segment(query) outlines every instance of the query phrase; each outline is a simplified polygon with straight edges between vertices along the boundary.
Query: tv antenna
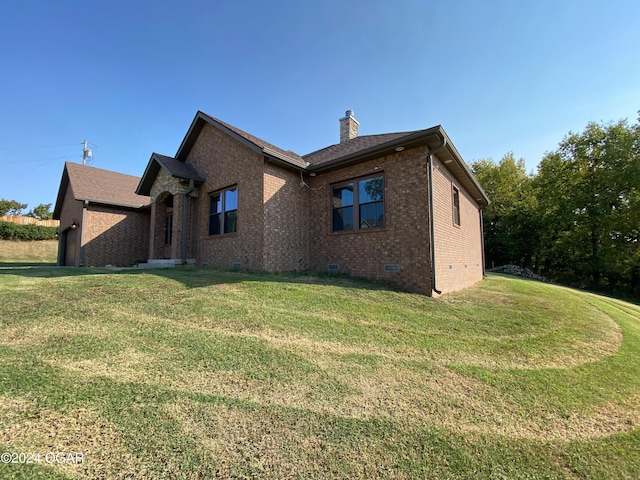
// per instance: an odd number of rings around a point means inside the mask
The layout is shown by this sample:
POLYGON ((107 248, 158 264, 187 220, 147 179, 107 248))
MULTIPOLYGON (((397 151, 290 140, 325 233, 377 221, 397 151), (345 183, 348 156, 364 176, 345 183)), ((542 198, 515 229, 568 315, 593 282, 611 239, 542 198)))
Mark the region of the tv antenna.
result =
POLYGON ((87 147, 87 140, 85 139, 83 143, 83 160, 82 164, 86 166, 87 164, 87 159, 93 160, 93 154, 92 150, 87 147))

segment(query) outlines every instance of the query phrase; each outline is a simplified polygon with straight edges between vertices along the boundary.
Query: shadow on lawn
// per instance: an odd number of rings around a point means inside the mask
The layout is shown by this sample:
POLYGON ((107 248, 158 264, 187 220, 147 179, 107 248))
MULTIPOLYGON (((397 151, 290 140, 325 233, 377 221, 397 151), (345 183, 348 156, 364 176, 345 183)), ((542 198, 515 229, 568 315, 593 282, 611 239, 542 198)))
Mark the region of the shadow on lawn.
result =
POLYGON ((0 262, 0 268, 13 268, 36 267, 55 267, 56 263, 29 262, 0 262))
POLYGON ((264 282, 326 285, 367 290, 384 290, 403 291, 395 286, 359 277, 352 277, 344 274, 310 271, 284 272, 276 273, 255 271, 218 269, 211 267, 185 267, 150 269, 139 269, 135 268, 119 269, 63 267, 39 264, 0 264, 0 278, 5 275, 13 275, 28 278, 54 278, 84 276, 121 275, 151 275, 179 282, 188 288, 199 288, 214 285, 248 282, 264 282))

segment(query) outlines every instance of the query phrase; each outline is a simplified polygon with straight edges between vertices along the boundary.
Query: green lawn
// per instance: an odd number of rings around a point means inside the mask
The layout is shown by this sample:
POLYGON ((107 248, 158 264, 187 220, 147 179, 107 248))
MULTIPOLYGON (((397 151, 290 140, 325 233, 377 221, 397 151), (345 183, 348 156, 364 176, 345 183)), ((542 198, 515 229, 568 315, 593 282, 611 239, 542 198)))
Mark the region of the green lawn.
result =
POLYGON ((640 307, 623 301, 494 274, 472 289, 435 299, 385 289, 374 283, 328 276, 251 274, 200 269, 107 272, 99 269, 0 269, 0 452, 39 452, 43 460, 32 464, 0 463, 0 479, 9 478, 285 478, 640 479, 640 307), (44 456, 49 452, 81 452, 83 463, 46 463, 44 456))
POLYGON ((58 240, 26 241, 18 241, 0 240, 0 267, 23 266, 55 265, 57 261, 58 240))

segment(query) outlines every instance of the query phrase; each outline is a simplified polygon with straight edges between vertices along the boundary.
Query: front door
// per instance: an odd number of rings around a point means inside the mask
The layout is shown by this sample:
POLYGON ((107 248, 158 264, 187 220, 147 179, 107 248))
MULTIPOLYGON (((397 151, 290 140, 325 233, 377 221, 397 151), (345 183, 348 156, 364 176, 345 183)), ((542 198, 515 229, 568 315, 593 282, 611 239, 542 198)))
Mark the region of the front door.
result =
POLYGON ((64 251, 63 258, 64 260, 63 265, 68 266, 75 266, 76 253, 77 245, 77 229, 68 229, 64 234, 64 246, 63 244, 64 251))

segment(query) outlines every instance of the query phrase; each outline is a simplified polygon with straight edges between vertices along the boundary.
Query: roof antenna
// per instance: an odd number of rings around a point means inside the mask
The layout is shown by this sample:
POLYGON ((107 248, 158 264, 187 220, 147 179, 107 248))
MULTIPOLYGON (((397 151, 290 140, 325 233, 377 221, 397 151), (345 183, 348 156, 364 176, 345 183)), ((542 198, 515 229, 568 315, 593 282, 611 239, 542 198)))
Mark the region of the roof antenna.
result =
POLYGON ((93 154, 92 150, 87 148, 87 140, 85 139, 83 143, 83 162, 82 164, 86 166, 87 164, 87 159, 93 159, 93 154))

